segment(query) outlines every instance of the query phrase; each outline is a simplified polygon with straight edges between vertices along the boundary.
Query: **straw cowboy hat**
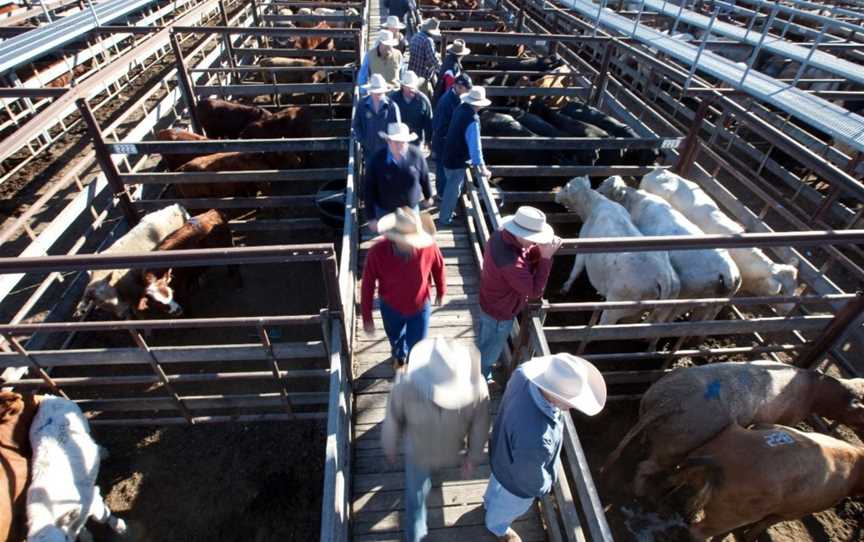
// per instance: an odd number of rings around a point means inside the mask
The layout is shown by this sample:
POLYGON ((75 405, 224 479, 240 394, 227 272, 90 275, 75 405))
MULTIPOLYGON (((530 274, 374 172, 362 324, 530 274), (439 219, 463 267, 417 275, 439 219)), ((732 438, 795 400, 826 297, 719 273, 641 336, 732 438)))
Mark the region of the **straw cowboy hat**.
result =
POLYGON ((382 216, 377 223, 377 228, 381 235, 390 240, 406 244, 414 248, 424 248, 433 245, 435 231, 433 219, 428 213, 416 213, 409 207, 399 207, 395 212, 382 216))
POLYGON ((540 357, 529 360, 521 365, 522 371, 529 380, 557 400, 590 416, 597 415, 605 405, 607 394, 605 382, 601 373, 594 365, 582 358, 566 353, 560 353, 553 355, 540 357))
POLYGON ((410 128, 405 124, 400 122, 395 123, 389 123, 387 127, 387 132, 378 132, 378 135, 383 138, 388 140, 400 142, 411 142, 417 139, 417 134, 410 132, 410 128))
POLYGON ((379 31, 375 44, 376 47, 381 44, 390 46, 394 46, 398 45, 398 40, 394 37, 392 32, 388 30, 384 29, 379 31))
POLYGON ((389 29, 390 28, 402 29, 407 28, 405 24, 401 22, 397 16, 392 15, 388 16, 385 22, 381 24, 381 28, 389 29))
POLYGON ((410 88, 416 91, 423 81, 423 78, 418 77, 414 71, 410 70, 405 70, 400 76, 400 85, 410 88))
POLYGON ((464 40, 455 39, 452 44, 447 47, 446 51, 455 55, 460 56, 468 55, 471 50, 466 47, 464 40))
POLYGON ((361 88, 365 89, 368 92, 372 94, 381 93, 386 93, 390 91, 390 88, 384 78, 381 74, 373 74, 370 78, 368 83, 361 88))
POLYGON ((431 18, 425 20, 420 26, 419 30, 428 34, 434 37, 441 37, 440 26, 440 21, 436 18, 431 18))
POLYGON ((521 238, 533 243, 544 244, 551 242, 554 237, 554 232, 552 228, 546 221, 546 215, 541 211, 533 207, 527 206, 520 206, 515 214, 502 219, 502 227, 517 237, 521 238))
POLYGON ((479 395, 483 380, 479 376, 480 353, 473 344, 458 344, 441 337, 424 339, 413 346, 410 352, 408 366, 404 378, 424 394, 439 407, 450 410, 460 409, 473 403, 479 395))
POLYGON ((471 90, 460 97, 462 103, 466 103, 474 106, 485 107, 491 105, 491 101, 486 98, 486 92, 484 87, 480 86, 473 86, 471 90))

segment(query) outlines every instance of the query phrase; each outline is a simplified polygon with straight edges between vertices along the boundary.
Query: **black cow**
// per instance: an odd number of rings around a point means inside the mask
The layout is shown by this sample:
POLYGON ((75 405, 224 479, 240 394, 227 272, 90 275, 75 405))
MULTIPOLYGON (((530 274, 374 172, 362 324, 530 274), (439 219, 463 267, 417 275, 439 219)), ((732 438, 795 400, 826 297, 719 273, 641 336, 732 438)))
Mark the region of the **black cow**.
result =
MULTIPOLYGON (((561 113, 575 120, 594 125, 615 137, 632 138, 640 137, 631 127, 591 106, 570 102, 561 109, 561 113)), ((634 149, 624 151, 621 162, 625 165, 650 165, 655 163, 659 157, 659 151, 654 149, 634 149)))
MULTIPOLYGON (((529 108, 529 112, 536 115, 572 137, 604 139, 611 138, 607 132, 591 124, 579 121, 553 110, 540 101, 534 101, 529 108)), ((621 151, 616 149, 604 149, 599 151, 593 150, 597 155, 596 165, 616 165, 621 163, 621 151)))

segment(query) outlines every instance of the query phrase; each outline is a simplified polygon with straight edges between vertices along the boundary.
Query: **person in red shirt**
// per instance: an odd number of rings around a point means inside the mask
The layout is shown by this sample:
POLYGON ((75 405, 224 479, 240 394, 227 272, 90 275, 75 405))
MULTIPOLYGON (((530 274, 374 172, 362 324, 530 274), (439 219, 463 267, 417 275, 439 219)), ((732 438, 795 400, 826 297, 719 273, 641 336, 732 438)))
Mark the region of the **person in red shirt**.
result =
POLYGON ((480 308, 476 344, 481 353, 482 371, 488 382, 492 382, 492 369, 502 352, 513 326, 513 318, 520 313, 529 299, 541 298, 552 267, 552 258, 563 242, 554 233, 543 212, 533 207, 521 206, 515 215, 502 219, 502 228, 492 235, 485 247, 479 294, 480 308))
POLYGON ((385 332, 389 340, 394 363, 400 368, 404 363, 412 347, 427 336, 431 311, 430 302, 430 279, 436 284, 436 305, 441 305, 446 292, 443 256, 434 241, 434 225, 431 217, 426 213, 419 214, 409 207, 400 207, 395 212, 385 215, 378 220, 378 230, 384 238, 376 242, 368 252, 363 272, 361 287, 361 310, 365 334, 372 336, 375 331, 372 315, 373 299, 377 283, 381 316, 385 332))

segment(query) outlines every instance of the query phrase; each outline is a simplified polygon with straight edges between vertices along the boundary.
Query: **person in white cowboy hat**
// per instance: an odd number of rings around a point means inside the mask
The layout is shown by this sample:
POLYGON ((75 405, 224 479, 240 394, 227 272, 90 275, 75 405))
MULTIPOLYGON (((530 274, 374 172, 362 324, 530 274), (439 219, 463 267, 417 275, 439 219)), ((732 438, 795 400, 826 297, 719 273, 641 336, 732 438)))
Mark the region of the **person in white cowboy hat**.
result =
POLYGON ((408 125, 412 132, 418 135, 418 143, 426 147, 431 142, 432 134, 432 107, 428 97, 418 89, 422 81, 412 70, 405 70, 400 77, 400 89, 392 92, 389 96, 399 109, 402 122, 408 125))
POLYGON ((390 15, 386 19, 384 23, 382 23, 381 28, 390 31, 397 43, 394 47, 404 53, 407 47, 407 41, 402 31, 407 27, 399 18, 394 15, 390 15))
POLYGON ((378 73, 371 77, 369 84, 364 87, 368 91, 368 95, 361 100, 354 118, 352 126, 352 135, 360 144, 364 154, 364 160, 367 164, 378 151, 386 147, 386 142, 378 135, 381 131, 386 130, 387 125, 398 121, 399 114, 398 108, 387 96, 389 88, 383 77, 378 73))
POLYGON ((441 35, 439 28, 440 22, 435 18, 430 18, 423 21, 418 31, 411 39, 409 43, 409 55, 408 68, 416 73, 425 82, 421 89, 431 100, 433 91, 432 81, 436 76, 441 66, 441 62, 434 43, 434 39, 439 39, 441 35))
POLYGON ((367 163, 365 179, 365 208, 369 226, 372 231, 377 231, 377 219, 402 207, 410 207, 418 213, 422 203, 424 207, 432 203, 428 164, 420 148, 411 143, 418 138, 406 124, 399 122, 388 124, 386 132, 380 132, 379 136, 386 142, 386 148, 379 150, 367 163))
POLYGON ((461 63, 462 57, 470 54, 470 50, 465 44, 464 40, 456 39, 446 49, 446 54, 439 72, 433 100, 436 102, 445 92, 451 88, 456 79, 463 71, 461 63))
POLYGON ((556 479, 556 462, 560 454, 563 437, 563 414, 570 409, 575 409, 590 417, 598 414, 604 407, 607 395, 605 382, 599 370, 586 360, 566 352, 529 360, 516 369, 511 377, 501 402, 489 443, 491 474, 484 498, 486 528, 502 541, 517 542, 521 540, 510 524, 528 510, 536 499, 548 494, 556 479))
POLYGON ((403 447, 405 454, 405 522, 403 528, 408 542, 420 542, 427 533, 425 501, 431 488, 431 475, 434 470, 459 465, 461 456, 463 476, 470 479, 474 466, 482 462, 490 424, 488 389, 479 373, 479 355, 474 348, 439 337, 425 339, 415 345, 410 354, 407 370, 397 378, 388 398, 387 413, 382 429, 382 446, 388 459, 392 463, 396 461, 400 437, 404 440, 403 447))
POLYGON ((441 202, 439 212, 439 221, 442 226, 450 225, 464 184, 467 165, 480 169, 481 174, 488 178, 490 174, 484 163, 481 140, 481 126, 478 111, 492 103, 486 98, 485 87, 473 86, 470 91, 460 96, 460 103, 455 110, 449 126, 441 159, 444 167, 445 179, 444 192, 441 196, 441 202))
POLYGON ((561 247, 561 239, 557 237, 542 211, 529 206, 520 206, 515 214, 504 218, 500 229, 492 234, 484 250, 484 260, 480 282, 478 324, 476 340, 482 359, 483 374, 492 381, 492 371, 505 346, 513 326, 513 320, 522 310, 529 299, 541 298, 551 270, 553 254, 561 247))
POLYGON ((367 52, 359 69, 357 82, 362 88, 371 78, 375 74, 380 74, 391 88, 397 88, 399 84, 399 74, 403 61, 402 53, 396 48, 398 41, 389 30, 380 30, 373 47, 367 52))
POLYGON ((436 284, 436 305, 442 304, 446 292, 444 259, 434 240, 434 223, 427 213, 418 213, 408 207, 403 207, 378 219, 378 227, 383 237, 370 248, 364 266, 361 284, 361 308, 364 330, 368 335, 374 335, 375 329, 372 310, 374 293, 377 285, 380 313, 384 329, 390 343, 393 363, 396 368, 403 366, 412 347, 427 336, 431 311, 430 300, 430 280, 436 284))

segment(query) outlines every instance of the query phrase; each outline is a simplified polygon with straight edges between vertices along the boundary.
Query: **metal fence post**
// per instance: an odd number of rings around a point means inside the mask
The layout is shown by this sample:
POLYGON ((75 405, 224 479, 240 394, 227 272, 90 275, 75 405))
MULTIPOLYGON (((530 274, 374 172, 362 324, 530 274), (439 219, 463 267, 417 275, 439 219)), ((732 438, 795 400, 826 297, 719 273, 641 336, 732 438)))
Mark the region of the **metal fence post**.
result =
POLYGON ((833 320, 823 329, 821 333, 795 360, 794 365, 803 368, 810 368, 820 361, 837 342, 845 336, 848 329, 857 322, 864 309, 864 292, 859 290, 855 298, 848 301, 836 314, 833 320))
POLYGON ((673 172, 684 177, 686 177, 695 158, 700 143, 699 136, 702 126, 711 106, 718 97, 714 96, 704 98, 697 111, 692 121, 689 133, 686 138, 678 160, 673 168, 673 172))
POLYGON ((188 108, 193 130, 194 132, 205 135, 197 111, 197 99, 194 92, 194 86, 187 71, 183 54, 175 32, 172 30, 170 33, 170 39, 177 66, 177 77, 188 108))
POLYGON ((132 202, 128 192, 120 177, 120 173, 112 159, 102 133, 86 99, 80 98, 75 101, 83 120, 87 126, 94 148, 97 160, 115 196, 118 200, 120 208, 131 227, 138 223, 140 217, 132 202))
POLYGON ((743 86, 745 80, 757 58, 767 36, 768 32, 779 9, 777 4, 774 5, 763 29, 763 31, 759 41, 748 60, 747 65, 738 84, 739 87, 743 86))
POLYGON ((606 43, 604 54, 598 74, 595 80, 592 84, 591 92, 589 96, 588 104, 598 108, 602 104, 603 98, 608 81, 609 68, 612 55, 615 49, 615 41, 611 40, 606 43))

